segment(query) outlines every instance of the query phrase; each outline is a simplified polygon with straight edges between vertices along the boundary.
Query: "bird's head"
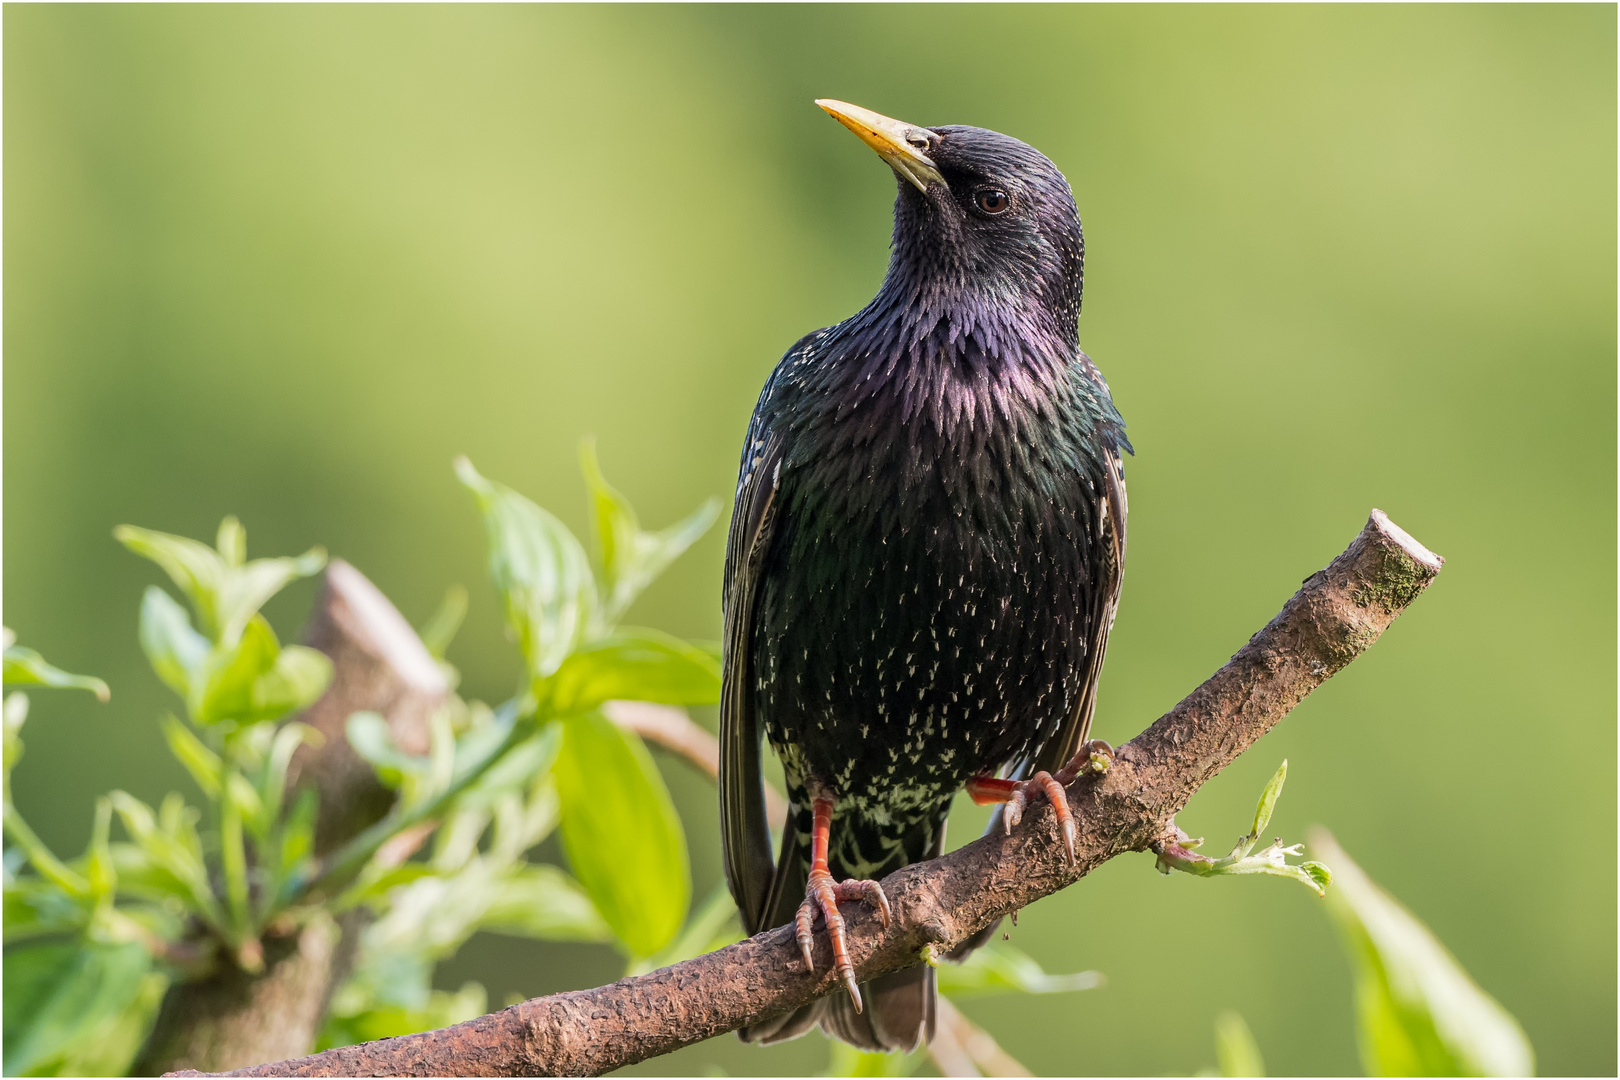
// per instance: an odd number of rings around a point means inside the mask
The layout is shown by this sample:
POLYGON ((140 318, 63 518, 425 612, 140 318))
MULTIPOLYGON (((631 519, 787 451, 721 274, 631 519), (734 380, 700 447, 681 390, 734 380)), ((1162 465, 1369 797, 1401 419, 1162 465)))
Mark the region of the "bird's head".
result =
POLYGON ((1072 345, 1075 341, 1083 284, 1083 235, 1076 204, 1065 177, 1046 156, 1017 139, 981 128, 953 125, 928 128, 895 120, 848 103, 820 99, 817 104, 868 144, 893 168, 898 180, 892 255, 885 291, 901 295, 909 305, 936 316, 952 317, 957 309, 1017 310, 1043 320, 1072 345))

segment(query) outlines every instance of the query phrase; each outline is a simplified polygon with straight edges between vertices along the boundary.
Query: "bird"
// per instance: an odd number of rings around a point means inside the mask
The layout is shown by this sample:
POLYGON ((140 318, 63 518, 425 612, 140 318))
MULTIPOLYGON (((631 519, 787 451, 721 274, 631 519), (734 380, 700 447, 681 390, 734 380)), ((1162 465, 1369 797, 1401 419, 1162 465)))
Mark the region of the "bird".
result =
POLYGON ((1126 546, 1125 424, 1099 369, 1077 344, 1085 259, 1081 220, 1067 179, 1046 156, 1018 139, 976 126, 915 126, 842 101, 815 102, 890 165, 897 183, 889 266, 875 298, 853 316, 799 339, 767 378, 747 430, 725 554, 719 780, 723 861, 729 887, 749 934, 792 923, 807 968, 820 919, 845 991, 740 1030, 745 1042, 776 1043, 815 1028, 867 1051, 910 1051, 934 1035, 935 969, 923 964, 858 984, 849 957, 841 900, 867 903, 886 926, 892 913, 879 879, 903 866, 942 855, 950 802, 964 788, 1010 830, 1031 800, 1049 799, 1072 862, 1075 830, 1062 789, 1082 774, 1107 768, 1110 748, 1088 737, 1106 645, 1119 600, 1126 546), (765 819, 763 744, 781 758, 790 808, 784 823, 765 819), (771 824, 782 829, 773 855, 771 824))

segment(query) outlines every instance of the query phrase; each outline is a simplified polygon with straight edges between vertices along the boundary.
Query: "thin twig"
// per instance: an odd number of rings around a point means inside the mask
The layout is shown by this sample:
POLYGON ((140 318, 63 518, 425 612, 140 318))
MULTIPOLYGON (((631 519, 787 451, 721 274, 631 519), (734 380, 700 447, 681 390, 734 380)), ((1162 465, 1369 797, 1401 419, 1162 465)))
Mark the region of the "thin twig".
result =
MULTIPOLYGON (((1365 529, 1329 567, 1311 577, 1275 618, 1205 683, 1118 752, 1108 773, 1069 788, 1070 808, 1080 825, 1074 865, 1067 862, 1050 810, 1043 806, 1009 836, 990 835, 936 860, 903 868, 883 881, 894 915, 886 930, 859 904, 847 910, 850 956, 862 981, 915 964, 924 952, 946 950, 998 919, 1072 883, 1118 854, 1152 849, 1171 834, 1174 816, 1197 790, 1282 719, 1304 697, 1370 646, 1440 570, 1441 561, 1375 510, 1365 529)), ((825 937, 818 935, 814 971, 807 971, 787 926, 667 968, 593 989, 533 999, 447 1029, 372 1042, 245 1070, 238 1075, 279 1076, 481 1075, 596 1075, 656 1056, 799 1007, 839 988, 825 937)))
POLYGON ((942 996, 937 1001, 937 1028, 934 1041, 928 1048, 942 1076, 1027 1077, 1032 1075, 1026 1067, 1000 1047, 990 1034, 967 1018, 946 997, 942 996), (951 1046, 957 1048, 960 1058, 947 1058, 941 1052, 942 1036, 948 1036, 951 1046), (955 1072, 947 1071, 949 1067, 963 1068, 963 1060, 972 1071, 955 1072))
MULTIPOLYGON (((691 720, 685 710, 674 706, 638 701, 616 700, 605 703, 602 712, 615 724, 683 757, 705 774, 712 782, 718 780, 718 743, 714 735, 691 720)), ((780 823, 786 821, 787 805, 783 795, 768 783, 765 790, 767 820, 780 823)))

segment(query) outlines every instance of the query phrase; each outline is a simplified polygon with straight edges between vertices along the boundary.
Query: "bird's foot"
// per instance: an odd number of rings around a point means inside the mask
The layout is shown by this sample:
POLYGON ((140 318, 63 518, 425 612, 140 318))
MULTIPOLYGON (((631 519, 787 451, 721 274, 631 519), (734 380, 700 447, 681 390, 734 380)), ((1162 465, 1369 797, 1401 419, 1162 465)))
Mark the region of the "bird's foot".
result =
POLYGON ((815 869, 808 875, 806 898, 795 916, 796 935, 807 969, 814 972, 813 951, 813 923, 818 910, 823 915, 831 945, 835 967, 849 993, 857 1013, 862 1011, 863 1005, 856 980, 853 965, 848 955, 845 921, 838 907, 839 902, 847 900, 864 900, 875 908, 884 927, 889 925, 892 915, 889 903, 879 883, 873 880, 848 880, 835 882, 827 870, 815 869))
POLYGON ((1063 839, 1068 862, 1072 867, 1076 860, 1077 827, 1064 794, 1065 788, 1081 775, 1106 772, 1112 763, 1113 747, 1101 740, 1091 740, 1083 745, 1075 755, 1055 774, 1042 770, 1022 782, 989 777, 975 777, 968 782, 967 791, 977 804, 1004 803, 1003 823, 1008 834, 1019 823, 1032 796, 1044 795, 1051 804, 1063 839))

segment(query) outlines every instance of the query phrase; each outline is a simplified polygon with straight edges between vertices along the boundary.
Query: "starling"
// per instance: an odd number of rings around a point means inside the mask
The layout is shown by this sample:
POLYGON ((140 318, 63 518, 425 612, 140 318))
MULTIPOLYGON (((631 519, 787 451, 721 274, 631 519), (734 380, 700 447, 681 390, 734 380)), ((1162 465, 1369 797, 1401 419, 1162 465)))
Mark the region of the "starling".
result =
POLYGON ((876 297, 852 318, 804 337, 788 351, 766 382, 748 429, 726 551, 724 683, 720 713, 721 821, 727 879, 749 933, 795 922, 807 966, 819 915, 848 991, 742 1030, 745 1041, 779 1042, 815 1027, 866 1050, 909 1050, 933 1035, 934 970, 921 965, 856 986, 838 901, 865 900, 887 923, 888 903, 877 880, 905 865, 940 855, 952 796, 965 787, 980 802, 1005 802, 1009 829, 1030 797, 1051 799, 1072 859, 1074 829, 1061 788, 1089 766, 1106 767, 1106 744, 1086 742, 1104 653, 1119 594, 1125 549, 1124 423, 1098 370, 1077 344, 1084 261, 1081 222, 1067 180, 1048 158, 1019 140, 978 127, 909 125, 839 101, 816 102, 892 166, 898 186, 889 270, 876 297), (764 809, 761 740, 781 757, 791 804, 775 859, 764 809))

